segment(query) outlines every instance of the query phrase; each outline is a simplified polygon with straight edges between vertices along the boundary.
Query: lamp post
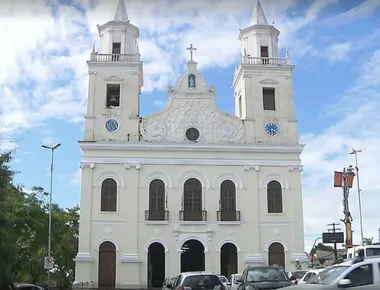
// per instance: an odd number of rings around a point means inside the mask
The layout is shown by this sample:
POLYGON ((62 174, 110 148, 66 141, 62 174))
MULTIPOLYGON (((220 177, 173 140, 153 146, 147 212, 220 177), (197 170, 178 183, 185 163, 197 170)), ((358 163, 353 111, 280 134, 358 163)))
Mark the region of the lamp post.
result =
MULTIPOLYGON (((51 155, 50 176, 50 183, 49 204, 49 208, 48 229, 48 258, 51 258, 51 234, 52 214, 52 203, 53 183, 53 172, 54 166, 53 168, 54 160, 54 150, 60 147, 61 145, 60 143, 56 143, 55 145, 51 147, 52 146, 41 145, 43 148, 51 150, 51 155)), ((48 289, 50 289, 50 283, 51 269, 47 269, 48 271, 48 289)))
POLYGON ((362 209, 361 202, 361 192, 359 178, 359 171, 357 153, 359 153, 364 151, 367 149, 358 149, 350 148, 349 153, 349 154, 353 154, 355 157, 355 167, 357 182, 357 191, 358 195, 359 211, 360 226, 361 240, 361 245, 363 245, 364 238, 363 231, 362 209))

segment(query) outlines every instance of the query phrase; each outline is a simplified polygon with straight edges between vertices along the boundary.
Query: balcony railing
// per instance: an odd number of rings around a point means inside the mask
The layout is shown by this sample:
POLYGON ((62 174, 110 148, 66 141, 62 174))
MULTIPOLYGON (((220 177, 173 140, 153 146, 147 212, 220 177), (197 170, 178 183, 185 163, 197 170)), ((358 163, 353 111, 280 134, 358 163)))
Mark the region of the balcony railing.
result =
POLYGON ((217 211, 217 221, 241 221, 240 212, 241 211, 217 211))
POLYGON ((140 60, 140 55, 138 54, 102 54, 94 53, 96 54, 91 54, 91 58, 90 61, 93 62, 139 62, 140 60))
POLYGON ((169 211, 165 210, 164 211, 146 210, 145 213, 145 220, 148 221, 169 221, 169 211))
POLYGON ((264 65, 283 66, 290 65, 289 60, 288 58, 276 58, 262 57, 258 57, 244 56, 242 59, 242 64, 255 65, 264 65))
POLYGON ((179 212, 179 217, 180 221, 207 221, 207 211, 188 211, 182 210, 180 211, 179 212))

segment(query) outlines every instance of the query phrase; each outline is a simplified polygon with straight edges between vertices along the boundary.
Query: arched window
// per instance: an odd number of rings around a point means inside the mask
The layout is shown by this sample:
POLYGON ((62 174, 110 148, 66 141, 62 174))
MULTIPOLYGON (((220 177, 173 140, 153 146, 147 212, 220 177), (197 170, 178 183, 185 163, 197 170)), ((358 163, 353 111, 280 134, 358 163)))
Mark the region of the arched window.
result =
POLYGON ((194 178, 189 178, 191 179, 186 180, 184 184, 183 216, 183 220, 188 221, 202 221, 204 218, 202 212, 202 185, 199 180, 194 178))
POLYGON ((218 220, 223 221, 235 221, 237 220, 236 209, 236 188, 234 183, 230 180, 226 180, 221 183, 220 190, 220 211, 218 215, 218 220))
POLYGON ((116 212, 117 204, 117 184, 115 180, 110 178, 107 178, 109 179, 105 179, 102 183, 101 190, 101 211, 110 212, 116 212))
POLYGON ((154 179, 150 184, 149 189, 149 215, 148 220, 165 220, 165 185, 163 181, 158 179, 154 179))
POLYGON ((283 211, 282 190, 281 184, 277 181, 270 181, 267 186, 267 199, 268 213, 282 213, 283 211))

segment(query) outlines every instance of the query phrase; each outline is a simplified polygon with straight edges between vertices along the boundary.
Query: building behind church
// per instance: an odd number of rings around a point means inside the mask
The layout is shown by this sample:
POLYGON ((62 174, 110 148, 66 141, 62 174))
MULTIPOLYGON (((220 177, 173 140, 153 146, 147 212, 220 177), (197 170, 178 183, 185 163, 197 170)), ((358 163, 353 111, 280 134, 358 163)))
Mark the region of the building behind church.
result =
POLYGON ((140 97, 143 84, 143 66, 138 47, 139 29, 129 21, 124 1, 120 0, 114 19, 98 27, 100 40, 98 51, 94 48, 88 62, 89 80, 88 103, 83 141, 78 142, 82 151, 81 164, 81 204, 78 254, 76 258, 76 283, 91 283, 96 287, 134 288, 161 287, 164 278, 174 276, 183 271, 204 270, 227 275, 242 272, 247 265, 279 265, 287 269, 293 268, 296 258, 306 265, 307 261, 304 251, 304 234, 301 179, 302 166, 300 156, 304 146, 299 143, 292 88, 292 72, 294 68, 288 56, 280 57, 278 46, 279 31, 269 23, 259 2, 255 3, 250 26, 236 32, 242 48, 239 66, 232 75, 235 104, 235 116, 218 110, 215 102, 217 90, 209 86, 198 70, 193 55, 193 45, 189 48, 191 55, 184 72, 175 85, 167 88, 168 105, 160 111, 144 117, 140 116, 140 97))

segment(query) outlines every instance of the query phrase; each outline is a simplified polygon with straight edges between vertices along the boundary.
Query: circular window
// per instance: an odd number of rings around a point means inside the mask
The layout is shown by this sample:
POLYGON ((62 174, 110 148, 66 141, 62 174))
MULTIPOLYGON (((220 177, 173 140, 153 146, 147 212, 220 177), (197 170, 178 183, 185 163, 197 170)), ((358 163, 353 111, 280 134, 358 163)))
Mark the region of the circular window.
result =
POLYGON ((192 128, 187 129, 186 134, 186 138, 190 141, 195 141, 199 138, 199 134, 200 135, 198 130, 197 129, 192 127, 192 128))
POLYGON ((106 121, 105 126, 106 130, 109 132, 113 132, 117 131, 118 127, 119 129, 119 124, 117 120, 113 119, 110 119, 106 121))

